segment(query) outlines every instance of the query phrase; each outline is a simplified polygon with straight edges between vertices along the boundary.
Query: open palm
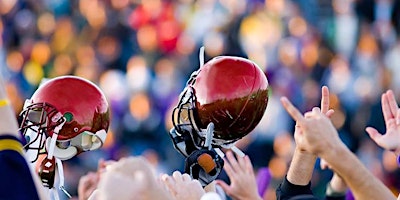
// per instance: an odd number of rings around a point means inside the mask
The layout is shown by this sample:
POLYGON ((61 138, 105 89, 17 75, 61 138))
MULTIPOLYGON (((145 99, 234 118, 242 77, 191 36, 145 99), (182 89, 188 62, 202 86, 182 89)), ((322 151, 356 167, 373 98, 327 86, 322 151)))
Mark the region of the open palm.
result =
POLYGON ((381 100, 382 110, 384 118, 386 129, 386 133, 384 134, 379 133, 375 128, 371 127, 367 127, 366 130, 372 140, 384 149, 392 151, 399 155, 400 153, 400 111, 394 95, 393 91, 389 90, 382 95, 381 100))

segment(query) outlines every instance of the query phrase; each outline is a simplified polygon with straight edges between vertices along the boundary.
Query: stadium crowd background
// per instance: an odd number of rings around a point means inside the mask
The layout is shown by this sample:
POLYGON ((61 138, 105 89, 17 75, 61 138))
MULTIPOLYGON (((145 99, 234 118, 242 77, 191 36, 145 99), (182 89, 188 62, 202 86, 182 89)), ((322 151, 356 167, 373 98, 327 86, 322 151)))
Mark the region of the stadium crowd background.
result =
MULTIPOLYGON (((205 46, 206 60, 219 55, 232 55, 246 57, 256 62, 267 75, 271 89, 270 100, 264 117, 256 129, 238 143, 239 148, 249 155, 256 169, 268 166, 271 172, 272 180, 265 199, 274 199, 274 190, 284 177, 294 148, 293 131, 294 123, 283 109, 278 99, 285 94, 304 112, 319 104, 320 86, 327 85, 331 92, 331 106, 336 111, 332 119, 345 143, 352 149, 369 169, 397 194, 400 189, 400 172, 393 153, 382 151, 363 130, 369 124, 384 133, 384 125, 380 105, 380 94, 390 87, 400 99, 400 1, 394 0, 228 0, 35 0, 0 0, 0 69, 7 82, 7 91, 17 114, 21 111, 25 100, 32 95, 42 79, 71 74, 86 78, 97 84, 105 93, 109 101, 112 113, 112 121, 106 145, 100 150, 85 153, 64 163, 67 190, 75 195, 79 177, 90 171, 96 170, 98 159, 116 159, 128 155, 143 155, 162 172, 170 173, 175 170, 183 170, 184 159, 174 148, 167 133, 171 127, 171 112, 190 74, 199 67, 199 47, 205 46)), ((332 174, 328 171, 321 171, 317 164, 312 183, 316 196, 322 196, 327 182, 332 174)), ((223 173, 220 178, 227 179, 223 173)))

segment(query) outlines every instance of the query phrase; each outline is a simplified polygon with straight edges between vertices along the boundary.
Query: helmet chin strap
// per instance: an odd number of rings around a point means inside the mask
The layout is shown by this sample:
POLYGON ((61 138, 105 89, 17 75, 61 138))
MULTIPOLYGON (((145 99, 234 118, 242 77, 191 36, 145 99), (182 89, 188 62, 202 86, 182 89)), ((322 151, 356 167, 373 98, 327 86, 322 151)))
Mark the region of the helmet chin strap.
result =
POLYGON ((47 157, 48 159, 52 159, 54 155, 57 158, 62 160, 66 160, 71 158, 77 154, 77 150, 76 147, 72 146, 69 146, 69 147, 65 149, 60 148, 56 145, 57 137, 58 139, 58 134, 65 122, 65 119, 64 122, 55 127, 53 134, 51 138, 47 138, 46 142, 47 154, 48 152, 47 157))
MULTIPOLYGON (((55 161, 56 166, 54 166, 57 170, 57 174, 54 170, 54 172, 47 172, 50 173, 54 173, 58 175, 59 181, 58 180, 59 185, 59 189, 63 191, 70 199, 71 195, 65 190, 64 185, 64 178, 63 167, 62 163, 61 158, 65 159, 72 158, 77 153, 77 149, 74 147, 70 147, 66 149, 61 149, 56 146, 56 143, 58 136, 59 131, 61 130, 66 120, 63 120, 63 122, 56 126, 53 133, 52 137, 47 139, 46 142, 47 152, 47 156, 45 159, 49 161, 45 163, 45 167, 50 167, 47 165, 55 162, 50 162, 51 160, 55 159, 55 161)), ((50 193, 53 198, 57 200, 60 199, 58 193, 55 189, 52 184, 50 186, 49 184, 50 193)), ((54 180, 50 180, 53 184, 54 182, 55 176, 49 176, 54 180)), ((46 173, 46 171, 42 169, 42 173, 46 173)), ((57 120, 60 118, 57 118, 53 120, 57 120)))

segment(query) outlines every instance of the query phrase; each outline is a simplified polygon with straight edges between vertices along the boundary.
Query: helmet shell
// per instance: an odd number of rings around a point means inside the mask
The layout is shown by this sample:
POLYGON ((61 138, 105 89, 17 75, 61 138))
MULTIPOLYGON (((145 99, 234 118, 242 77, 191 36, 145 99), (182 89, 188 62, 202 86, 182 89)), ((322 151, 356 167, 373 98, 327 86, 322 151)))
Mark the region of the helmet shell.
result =
POLYGON ((195 115, 196 125, 201 128, 205 129, 210 122, 214 123, 214 138, 226 140, 237 140, 243 137, 252 131, 260 121, 264 114, 268 103, 268 94, 269 86, 267 78, 263 71, 253 62, 245 58, 230 56, 220 56, 211 60, 201 67, 192 85, 196 99, 195 106, 195 115))

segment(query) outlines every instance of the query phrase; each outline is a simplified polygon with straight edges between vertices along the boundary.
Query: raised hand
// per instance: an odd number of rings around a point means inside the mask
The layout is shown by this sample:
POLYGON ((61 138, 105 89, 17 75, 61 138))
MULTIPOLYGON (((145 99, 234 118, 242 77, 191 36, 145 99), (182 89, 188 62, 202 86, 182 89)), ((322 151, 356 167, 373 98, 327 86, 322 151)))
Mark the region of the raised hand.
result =
POLYGON ((110 166, 114 163, 116 163, 116 161, 110 160, 104 161, 106 160, 100 159, 98 163, 98 168, 96 172, 89 172, 85 175, 80 178, 78 185, 78 196, 79 200, 84 200, 88 199, 97 188, 97 186, 100 180, 101 176, 106 170, 107 166, 110 166))
POLYGON ((176 172, 173 172, 172 176, 165 174, 161 177, 161 182, 165 184, 166 187, 170 193, 176 200, 180 200, 199 199, 205 194, 205 192, 201 185, 199 181, 191 178, 190 175, 186 174, 187 173, 182 174, 178 171, 174 171, 176 172))
POLYGON ((127 158, 122 158, 118 161, 108 166, 106 170, 102 175, 97 189, 94 193, 95 197, 90 199, 115 199, 117 196, 120 200, 136 199, 140 199, 144 200, 151 199, 161 199, 170 200, 174 199, 155 178, 154 169, 150 163, 144 157, 125 157, 127 158))
POLYGON ((334 171, 341 175, 350 188, 356 200, 357 199, 394 199, 393 193, 378 179, 372 174, 350 150, 346 146, 340 139, 335 128, 329 119, 323 114, 322 114, 320 109, 316 107, 311 110, 313 111, 306 113, 304 117, 299 111, 286 97, 282 97, 281 102, 288 113, 297 123, 303 132, 299 136, 304 142, 304 148, 307 152, 311 152, 327 161, 334 171))
POLYGON ((286 97, 282 97, 281 102, 288 113, 294 119, 301 130, 297 136, 302 143, 302 147, 305 151, 313 153, 317 155, 324 152, 328 151, 330 146, 340 145, 344 145, 341 141, 335 128, 325 114, 322 114, 320 108, 316 107, 313 108, 312 111, 308 112, 303 116, 300 112, 286 97))
MULTIPOLYGON (((329 97, 329 90, 327 86, 323 86, 321 90, 321 106, 320 104, 321 109, 321 113, 325 114, 329 119, 335 111, 331 109, 329 109, 330 104, 329 97)), ((297 147, 300 151, 304 151, 306 149, 303 147, 304 143, 301 136, 298 136, 302 134, 302 130, 301 130, 296 122, 295 132, 294 133, 294 137, 296 144, 296 149, 297 147)))
POLYGON ((373 141, 383 148, 387 150, 393 151, 396 155, 400 155, 400 110, 396 101, 393 91, 389 90, 381 95, 381 103, 386 129, 386 133, 384 134, 379 133, 375 128, 371 127, 366 127, 366 131, 369 135, 373 141))
POLYGON ((79 200, 87 200, 97 188, 97 185, 99 181, 99 175, 95 172, 90 172, 80 178, 78 186, 78 195, 79 200))
POLYGON ((216 183, 221 186, 225 193, 235 200, 247 199, 251 199, 256 200, 262 198, 258 194, 256 179, 254 173, 252 163, 247 155, 243 157, 238 156, 235 158, 232 152, 228 151, 226 154, 225 164, 224 165, 224 169, 229 177, 231 184, 229 185, 221 180, 216 180, 216 183))

